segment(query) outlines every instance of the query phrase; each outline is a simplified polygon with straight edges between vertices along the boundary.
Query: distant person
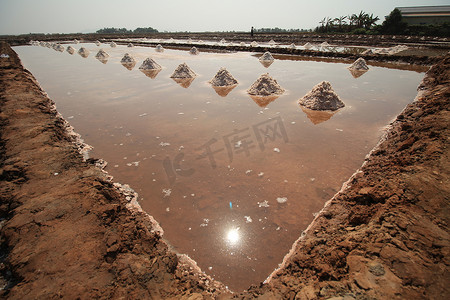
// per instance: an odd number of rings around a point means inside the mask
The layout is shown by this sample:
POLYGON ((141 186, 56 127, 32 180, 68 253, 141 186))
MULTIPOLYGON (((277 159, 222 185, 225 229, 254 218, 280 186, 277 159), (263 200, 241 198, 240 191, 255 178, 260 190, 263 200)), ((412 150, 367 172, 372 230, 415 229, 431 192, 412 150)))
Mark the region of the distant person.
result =
POLYGON ((251 27, 251 37, 255 36, 254 35, 254 29, 255 28, 251 27))

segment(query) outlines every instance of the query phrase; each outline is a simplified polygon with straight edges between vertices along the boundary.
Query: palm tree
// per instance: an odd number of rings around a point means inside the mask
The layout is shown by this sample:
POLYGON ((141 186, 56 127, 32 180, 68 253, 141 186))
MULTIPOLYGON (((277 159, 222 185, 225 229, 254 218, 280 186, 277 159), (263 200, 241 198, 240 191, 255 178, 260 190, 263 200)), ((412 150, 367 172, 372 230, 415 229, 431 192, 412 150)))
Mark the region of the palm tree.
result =
POLYGON ((375 18, 372 13, 370 16, 367 14, 365 19, 364 26, 366 29, 370 29, 379 19, 380 21, 379 17, 375 16, 375 18))
POLYGON ((345 25, 346 25, 346 21, 344 20, 348 17, 346 16, 341 16, 339 17, 334 19, 333 22, 336 22, 338 24, 339 30, 340 31, 342 31, 342 26, 345 25))

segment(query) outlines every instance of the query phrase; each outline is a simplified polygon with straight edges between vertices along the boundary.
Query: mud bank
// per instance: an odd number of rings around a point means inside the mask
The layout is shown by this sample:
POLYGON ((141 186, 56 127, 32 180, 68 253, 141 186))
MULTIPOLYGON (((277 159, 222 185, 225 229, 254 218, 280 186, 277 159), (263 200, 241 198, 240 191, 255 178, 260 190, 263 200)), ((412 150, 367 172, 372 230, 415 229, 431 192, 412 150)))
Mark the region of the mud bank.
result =
POLYGON ((223 285, 207 277, 188 259, 173 252, 163 239, 159 226, 135 204, 133 192, 115 184, 101 168, 101 162, 93 159, 85 161, 80 151, 85 146, 56 111, 53 103, 41 89, 31 74, 23 68, 18 57, 4 42, 0 47, 0 53, 10 55, 0 59, 0 140, 1 258, 0 271, 3 276, 1 297, 12 299, 37 298, 116 298, 149 299, 153 298, 196 299, 208 298, 271 299, 354 299, 432 299, 449 297, 449 197, 450 193, 448 137, 450 85, 449 80, 450 56, 446 57, 427 73, 416 101, 409 105, 387 129, 383 138, 358 171, 329 202, 286 257, 281 267, 271 275, 267 282, 240 294, 230 294, 223 285))

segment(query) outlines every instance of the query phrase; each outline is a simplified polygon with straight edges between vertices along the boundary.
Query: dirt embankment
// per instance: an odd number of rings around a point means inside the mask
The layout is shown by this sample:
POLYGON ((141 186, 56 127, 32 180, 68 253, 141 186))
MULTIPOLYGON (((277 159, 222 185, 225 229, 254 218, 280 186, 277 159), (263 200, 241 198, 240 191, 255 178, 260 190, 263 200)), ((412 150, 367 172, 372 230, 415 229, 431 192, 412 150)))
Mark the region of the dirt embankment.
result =
POLYGON ((194 299, 210 298, 313 299, 441 299, 450 298, 449 253, 449 142, 450 56, 446 58, 428 72, 418 99, 407 107, 389 127, 383 139, 367 158, 363 166, 327 205, 307 231, 297 242, 279 270, 272 274, 268 283, 253 287, 241 294, 229 295, 222 285, 205 276, 184 258, 173 253, 161 237, 157 224, 133 204, 133 192, 122 192, 92 160, 85 162, 78 149, 82 146, 76 136, 68 132, 68 125, 56 112, 52 102, 39 87, 31 74, 22 67, 16 54, 5 44, 1 44, 0 53, 10 55, 0 59, 0 154, 1 246, 2 252, 0 268, 5 287, 0 297, 13 299, 94 298, 114 298, 147 299, 155 298, 194 299))

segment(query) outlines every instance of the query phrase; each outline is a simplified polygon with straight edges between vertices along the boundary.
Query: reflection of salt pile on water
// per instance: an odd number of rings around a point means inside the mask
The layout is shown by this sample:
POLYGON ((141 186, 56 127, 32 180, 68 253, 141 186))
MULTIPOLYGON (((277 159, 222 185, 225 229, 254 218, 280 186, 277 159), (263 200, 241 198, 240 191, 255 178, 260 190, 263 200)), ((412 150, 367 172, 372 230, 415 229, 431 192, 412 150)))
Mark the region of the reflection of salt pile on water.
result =
POLYGON ((68 53, 73 54, 74 54, 75 50, 72 46, 68 46, 66 50, 68 53))
POLYGON ((111 47, 115 47, 118 45, 114 42, 111 42, 110 45, 111 47))
POLYGON ((362 58, 358 58, 353 64, 348 67, 349 70, 354 78, 358 78, 359 77, 369 70, 369 68, 367 65, 366 61, 362 58))
POLYGON ((155 51, 159 52, 163 52, 164 50, 164 49, 161 44, 159 44, 155 47, 155 51))
POLYGON ((224 97, 226 96, 237 86, 238 82, 231 74, 229 71, 224 68, 221 68, 216 74, 209 82, 212 86, 218 95, 224 97))
POLYGON ((253 83, 251 87, 247 90, 248 94, 258 96, 266 96, 279 95, 283 94, 285 90, 278 84, 276 80, 271 77, 270 77, 268 73, 262 75, 253 83))
POLYGON ((90 52, 86 48, 82 47, 78 50, 78 52, 81 56, 85 58, 88 57, 90 52))
POLYGON ((313 87, 314 88, 299 100, 299 104, 309 109, 314 110, 329 110, 334 111, 345 106, 338 96, 332 88, 330 82, 324 81, 313 87))
POLYGON ((153 79, 157 76, 157 74, 161 71, 162 67, 152 59, 150 58, 146 58, 139 68, 145 75, 153 79))
POLYGON ((199 53, 198 49, 194 46, 190 49, 190 52, 189 50, 190 54, 194 55, 198 55, 199 53))
POLYGON ((107 61, 109 57, 109 54, 102 49, 100 49, 97 53, 95 57, 100 61, 105 64, 107 61))
POLYGON ((193 70, 189 68, 189 66, 185 63, 181 63, 177 68, 170 77, 175 81, 185 88, 189 87, 197 75, 193 70))

